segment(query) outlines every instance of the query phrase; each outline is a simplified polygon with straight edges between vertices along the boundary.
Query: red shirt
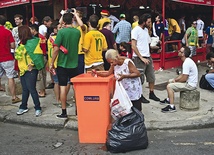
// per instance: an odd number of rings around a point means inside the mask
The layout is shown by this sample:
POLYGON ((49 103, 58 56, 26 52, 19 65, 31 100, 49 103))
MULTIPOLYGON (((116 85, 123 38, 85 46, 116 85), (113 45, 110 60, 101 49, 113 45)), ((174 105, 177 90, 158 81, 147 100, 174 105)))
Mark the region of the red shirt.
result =
POLYGON ((43 35, 39 34, 39 38, 41 39, 40 46, 43 52, 43 55, 46 55, 47 48, 46 47, 46 39, 43 35))
POLYGON ((11 61, 9 60, 14 60, 13 55, 12 57, 10 44, 11 43, 15 42, 11 32, 8 30, 3 27, 5 26, 0 26, 0 62, 11 61))

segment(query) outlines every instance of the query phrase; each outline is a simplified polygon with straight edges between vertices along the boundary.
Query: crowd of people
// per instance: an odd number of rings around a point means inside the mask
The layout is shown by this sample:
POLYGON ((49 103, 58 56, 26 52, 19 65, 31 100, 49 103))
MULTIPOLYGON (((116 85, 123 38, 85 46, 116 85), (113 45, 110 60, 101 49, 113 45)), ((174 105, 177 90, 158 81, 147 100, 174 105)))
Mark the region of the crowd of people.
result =
MULTIPOLYGON (((57 115, 58 118, 67 118, 67 95, 72 84, 69 79, 87 71, 101 71, 106 70, 106 73, 98 73, 98 76, 106 76, 114 73, 115 77, 121 81, 134 106, 141 111, 142 109, 141 103, 149 103, 150 101, 143 95, 142 86, 146 78, 149 88, 149 99, 169 105, 162 109, 162 112, 172 112, 176 111, 174 104, 174 92, 197 89, 198 79, 198 72, 195 64, 191 57, 196 55, 196 48, 202 46, 202 40, 207 40, 207 58, 209 65, 213 66, 214 62, 213 47, 214 49, 214 20, 206 30, 205 37, 203 32, 204 24, 200 17, 192 21, 191 25, 188 29, 185 24, 185 16, 182 16, 178 23, 175 19, 169 18, 163 19, 159 13, 152 24, 152 16, 146 13, 138 17, 137 15, 133 16, 133 23, 127 22, 125 14, 120 14, 119 19, 112 15, 106 9, 100 12, 101 18, 94 14, 89 17, 87 24, 82 22, 83 13, 79 10, 71 9, 60 12, 62 13, 60 20, 53 20, 48 16, 44 17, 40 26, 37 18, 32 18, 29 26, 23 25, 23 16, 18 14, 14 16, 16 27, 12 28, 12 25, 8 22, 4 16, 0 15, 0 79, 5 73, 8 79, 9 87, 12 97, 12 103, 22 102, 16 115, 21 115, 29 111, 27 106, 29 95, 31 94, 35 107, 35 116, 41 116, 42 112, 39 98, 46 96, 46 86, 47 68, 50 73, 51 83, 48 88, 54 87, 54 91, 57 105, 61 106, 62 110, 61 114, 57 115), (170 79, 167 86, 168 98, 162 101, 154 94, 155 77, 152 58, 151 51, 161 52, 161 45, 163 41, 163 35, 168 40, 182 40, 183 47, 180 50, 175 42, 171 44, 173 50, 177 50, 179 56, 183 62, 182 66, 183 70, 181 75, 174 79, 170 79), (20 78, 23 92, 22 99, 18 98, 15 93, 15 86, 14 77, 18 75, 20 78)), ((214 75, 212 69, 206 77, 211 86, 214 88, 214 75)), ((0 90, 4 90, 2 86, 0 84, 0 90)))

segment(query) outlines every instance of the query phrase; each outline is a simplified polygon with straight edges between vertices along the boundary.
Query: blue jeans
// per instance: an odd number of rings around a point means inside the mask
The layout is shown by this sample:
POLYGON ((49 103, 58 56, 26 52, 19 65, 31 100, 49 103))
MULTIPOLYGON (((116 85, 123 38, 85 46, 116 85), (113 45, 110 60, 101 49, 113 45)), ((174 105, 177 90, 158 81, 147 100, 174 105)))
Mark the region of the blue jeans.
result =
POLYGON ((209 84, 214 88, 214 73, 208 73, 210 74, 206 74, 205 77, 209 84))
POLYGON ((22 103, 19 108, 22 109, 27 109, 27 104, 29 96, 29 94, 31 94, 35 107, 34 106, 35 110, 41 110, 39 98, 36 88, 36 84, 38 72, 38 70, 34 69, 31 71, 26 71, 24 75, 20 77, 21 81, 22 89, 22 103))
POLYGON ((78 74, 83 74, 85 69, 84 56, 84 54, 79 54, 78 57, 78 74))

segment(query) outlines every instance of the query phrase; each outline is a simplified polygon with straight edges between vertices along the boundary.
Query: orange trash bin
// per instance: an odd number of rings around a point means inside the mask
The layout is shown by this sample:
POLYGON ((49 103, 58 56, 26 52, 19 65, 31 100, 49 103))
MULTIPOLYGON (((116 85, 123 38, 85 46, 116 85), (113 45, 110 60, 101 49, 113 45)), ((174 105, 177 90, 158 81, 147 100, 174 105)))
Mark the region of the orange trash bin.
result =
POLYGON ((70 80, 73 84, 75 93, 77 110, 78 122, 78 126, 79 142, 82 143, 104 143, 106 142, 107 134, 107 128, 110 123, 111 116, 110 115, 110 100, 113 95, 115 83, 115 79, 113 74, 107 77, 92 77, 91 73, 85 73, 87 74, 82 74, 75 77, 70 80))

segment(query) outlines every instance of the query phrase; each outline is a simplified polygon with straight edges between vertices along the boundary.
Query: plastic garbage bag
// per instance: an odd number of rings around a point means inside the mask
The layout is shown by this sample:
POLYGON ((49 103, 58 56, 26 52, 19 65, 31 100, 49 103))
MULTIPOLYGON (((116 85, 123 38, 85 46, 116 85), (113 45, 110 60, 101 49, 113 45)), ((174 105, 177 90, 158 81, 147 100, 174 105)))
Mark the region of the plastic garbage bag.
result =
POLYGON ((138 110, 136 108, 132 107, 132 112, 118 119, 113 123, 112 127, 113 128, 108 131, 108 135, 106 144, 107 150, 113 153, 125 152, 134 150, 145 149, 148 147, 148 142, 147 131, 144 122, 144 115, 138 110))
POLYGON ((115 87, 115 89, 113 97, 111 100, 110 106, 111 108, 111 115, 115 120, 121 117, 121 116, 125 116, 125 115, 130 113, 131 111, 131 107, 133 106, 131 101, 128 95, 121 82, 120 82, 116 80, 115 87))

